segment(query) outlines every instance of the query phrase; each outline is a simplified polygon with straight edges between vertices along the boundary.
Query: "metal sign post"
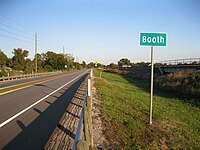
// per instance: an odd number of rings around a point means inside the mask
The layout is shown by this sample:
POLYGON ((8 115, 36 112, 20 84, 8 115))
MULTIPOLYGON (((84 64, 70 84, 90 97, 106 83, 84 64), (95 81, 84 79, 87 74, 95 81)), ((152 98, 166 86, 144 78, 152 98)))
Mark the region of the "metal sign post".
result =
POLYGON ((153 81, 154 67, 154 48, 155 47, 151 46, 151 85, 150 100, 150 124, 152 124, 152 109, 153 95, 153 81))
POLYGON ((153 83, 154 67, 154 46, 166 46, 167 38, 167 34, 165 33, 140 33, 140 45, 143 46, 151 46, 151 83, 150 100, 150 106, 149 111, 150 109, 149 120, 151 126, 152 123, 152 112, 153 96, 153 83))

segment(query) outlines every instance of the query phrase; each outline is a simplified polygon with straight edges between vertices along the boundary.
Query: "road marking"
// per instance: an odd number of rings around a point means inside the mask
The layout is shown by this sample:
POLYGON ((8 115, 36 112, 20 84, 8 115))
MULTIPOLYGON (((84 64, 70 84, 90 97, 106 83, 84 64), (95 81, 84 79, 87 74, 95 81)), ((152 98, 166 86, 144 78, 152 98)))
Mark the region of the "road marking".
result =
POLYGON ((27 82, 18 84, 5 87, 1 88, 0 89, 1 90, 8 89, 6 88, 11 88, 22 85, 35 82, 43 80, 44 79, 39 79, 41 80, 31 81, 27 82))
POLYGON ((22 114, 27 111, 31 108, 33 107, 44 100, 45 99, 47 98, 56 92, 69 84, 80 77, 81 76, 87 72, 89 71, 85 71, 85 72, 73 79, 60 87, 54 91, 42 98, 36 102, 32 104, 26 108, 16 114, 10 118, 0 124, 0 128, 7 124, 11 121, 13 120, 22 114))
MULTIPOLYGON (((67 74, 57 77, 52 78, 43 80, 40 82, 36 82, 32 84, 24 86, 14 89, 10 90, 0 93, 0 96, 3 95, 13 92, 23 89, 33 86, 39 84, 49 81, 60 78, 61 77, 67 76, 70 74, 65 75, 67 74)), ((41 80, 36 80, 39 81, 41 80)))
MULTIPOLYGON (((38 79, 40 80, 36 80, 23 83, 13 85, 0 88, 0 90, 5 90, 3 89, 11 88, 22 85, 35 82, 45 80, 43 79, 38 79)), ((70 74, 65 75, 67 74, 63 75, 59 76, 61 77, 63 76, 67 75, 65 76, 70 75, 74 73, 68 73, 70 74)), ((55 77, 50 77, 53 78, 55 77)))

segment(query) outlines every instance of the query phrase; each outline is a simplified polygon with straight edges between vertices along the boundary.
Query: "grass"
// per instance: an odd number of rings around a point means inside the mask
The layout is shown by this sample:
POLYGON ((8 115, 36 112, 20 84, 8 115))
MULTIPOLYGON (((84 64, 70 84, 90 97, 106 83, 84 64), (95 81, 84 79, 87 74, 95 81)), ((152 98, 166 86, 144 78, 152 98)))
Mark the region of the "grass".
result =
POLYGON ((97 78, 95 78, 95 84, 98 93, 102 101, 100 108, 102 112, 106 125, 106 129, 105 133, 113 149, 200 149, 200 108, 191 105, 185 102, 180 99, 174 98, 168 93, 164 93, 157 90, 154 96, 153 101, 153 124, 149 126, 149 83, 145 81, 132 79, 121 76, 117 74, 103 72, 101 78, 99 78, 100 70, 95 69, 94 73, 97 78))

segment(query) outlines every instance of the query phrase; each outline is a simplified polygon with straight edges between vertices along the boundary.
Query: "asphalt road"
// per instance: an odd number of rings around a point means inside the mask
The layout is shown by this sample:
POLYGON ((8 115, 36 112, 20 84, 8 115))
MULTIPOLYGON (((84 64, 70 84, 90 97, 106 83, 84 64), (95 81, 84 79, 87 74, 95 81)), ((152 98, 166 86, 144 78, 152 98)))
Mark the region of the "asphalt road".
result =
POLYGON ((48 139, 55 128, 66 109, 76 91, 85 78, 88 73, 88 70, 76 71, 78 72, 62 73, 58 74, 49 76, 24 79, 17 80, 0 83, 0 149, 16 149, 22 150, 24 149, 29 150, 38 150, 43 149, 48 139))

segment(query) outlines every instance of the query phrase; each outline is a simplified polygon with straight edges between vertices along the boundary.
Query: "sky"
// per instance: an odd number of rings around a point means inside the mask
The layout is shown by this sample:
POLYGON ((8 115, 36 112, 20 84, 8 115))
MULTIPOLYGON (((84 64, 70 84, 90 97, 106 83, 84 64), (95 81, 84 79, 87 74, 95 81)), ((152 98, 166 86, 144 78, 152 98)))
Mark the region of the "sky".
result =
POLYGON ((134 62, 150 62, 150 47, 141 47, 139 44, 139 32, 162 32, 167 33, 167 47, 155 47, 154 57, 156 62, 168 60, 187 58, 200 58, 200 0, 111 0, 0 0, 0 48, 7 56, 12 57, 12 52, 14 48, 20 48, 29 50, 29 58, 33 59, 34 53, 34 34, 37 33, 38 39, 38 53, 44 53, 51 49, 57 53, 63 53, 63 46, 66 53, 72 54, 78 62, 86 61, 87 63, 97 61, 103 64, 117 63, 122 58, 127 58, 134 62))

